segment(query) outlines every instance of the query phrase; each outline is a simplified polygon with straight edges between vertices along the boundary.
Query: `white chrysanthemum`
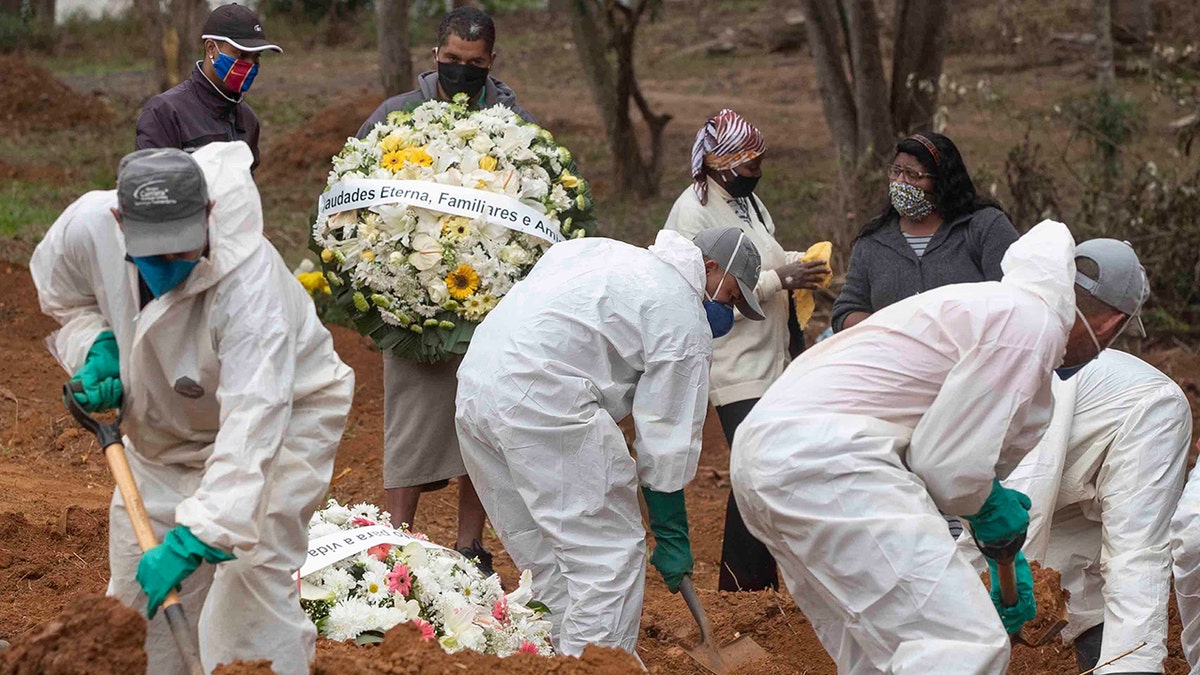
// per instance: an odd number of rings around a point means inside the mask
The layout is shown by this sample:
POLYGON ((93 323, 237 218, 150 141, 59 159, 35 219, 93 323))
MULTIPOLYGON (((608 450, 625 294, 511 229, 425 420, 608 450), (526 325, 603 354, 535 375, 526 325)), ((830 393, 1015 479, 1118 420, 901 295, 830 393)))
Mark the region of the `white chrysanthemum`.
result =
POLYGON ((359 517, 374 522, 378 522, 380 511, 376 505, 363 502, 355 504, 350 507, 350 512, 351 518, 359 517))
POLYGON ((354 639, 363 632, 370 629, 370 620, 372 616, 372 606, 361 600, 351 598, 335 604, 330 610, 329 614, 324 623, 324 633, 327 638, 341 641, 354 639))
POLYGON ((346 598, 357 583, 353 576, 343 567, 336 565, 321 571, 316 581, 317 585, 321 586, 333 593, 339 600, 346 598))

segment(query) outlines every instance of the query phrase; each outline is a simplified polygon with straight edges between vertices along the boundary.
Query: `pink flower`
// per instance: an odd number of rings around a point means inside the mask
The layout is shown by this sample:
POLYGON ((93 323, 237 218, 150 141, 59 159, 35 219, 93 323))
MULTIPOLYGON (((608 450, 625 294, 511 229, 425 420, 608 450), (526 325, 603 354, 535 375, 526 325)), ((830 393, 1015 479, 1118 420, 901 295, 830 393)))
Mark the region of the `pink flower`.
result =
POLYGON ((411 589, 411 577, 410 572, 407 566, 402 564, 397 563, 390 572, 384 575, 390 592, 399 594, 402 596, 407 596, 411 589))
POLYGON ((364 517, 360 516, 357 516, 352 519, 351 524, 356 527, 363 527, 374 526, 376 523, 364 517))
POLYGON ((509 619, 509 610, 506 596, 502 596, 495 603, 492 610, 492 616, 498 621, 502 623, 507 623, 509 619))
POLYGON ((369 548, 367 553, 381 562, 385 561, 391 550, 391 545, 385 543, 369 548))
POLYGON ((429 541, 428 536, 422 533, 412 532, 407 533, 415 539, 422 541, 429 541))
POLYGON ((435 631, 432 624, 418 617, 413 619, 412 622, 421 630, 422 638, 425 641, 432 640, 435 636, 435 631))
POLYGON ((526 641, 519 646, 518 653, 529 654, 538 654, 539 652, 537 646, 530 642, 526 641))

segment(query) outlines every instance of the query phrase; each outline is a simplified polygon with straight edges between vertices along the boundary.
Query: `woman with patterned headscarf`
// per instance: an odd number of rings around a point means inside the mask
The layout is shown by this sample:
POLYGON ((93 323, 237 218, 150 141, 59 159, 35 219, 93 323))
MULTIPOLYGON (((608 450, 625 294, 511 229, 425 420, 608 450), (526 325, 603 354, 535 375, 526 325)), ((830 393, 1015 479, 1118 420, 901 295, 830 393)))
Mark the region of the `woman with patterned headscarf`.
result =
MULTIPOLYGON (((775 226, 765 206, 753 193, 761 174, 766 145, 761 132, 734 111, 726 109, 707 121, 697 134, 692 153, 691 171, 693 182, 676 201, 664 226, 689 238, 706 229, 738 226, 761 252, 762 270, 755 293, 767 319, 763 321, 746 321, 737 311, 730 334, 715 341, 710 377, 710 402, 714 405, 727 440, 731 443, 735 430, 770 384, 782 373, 789 360, 789 316, 790 290, 815 288, 829 270, 822 262, 799 263, 802 252, 785 251, 775 239, 775 226)), ((775 562, 766 548, 747 531, 731 493, 728 500, 719 584, 720 590, 737 591, 778 587, 775 562)))

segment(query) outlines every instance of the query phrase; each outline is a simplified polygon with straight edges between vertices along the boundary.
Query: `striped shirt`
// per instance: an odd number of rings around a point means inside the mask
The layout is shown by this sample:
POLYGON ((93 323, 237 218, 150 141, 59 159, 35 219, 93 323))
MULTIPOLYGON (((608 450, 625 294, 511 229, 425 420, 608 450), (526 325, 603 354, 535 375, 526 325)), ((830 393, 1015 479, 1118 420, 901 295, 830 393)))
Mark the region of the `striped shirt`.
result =
POLYGON ((902 232, 903 235, 916 254, 918 258, 922 257, 929 243, 933 237, 933 235, 921 236, 912 235, 902 232))

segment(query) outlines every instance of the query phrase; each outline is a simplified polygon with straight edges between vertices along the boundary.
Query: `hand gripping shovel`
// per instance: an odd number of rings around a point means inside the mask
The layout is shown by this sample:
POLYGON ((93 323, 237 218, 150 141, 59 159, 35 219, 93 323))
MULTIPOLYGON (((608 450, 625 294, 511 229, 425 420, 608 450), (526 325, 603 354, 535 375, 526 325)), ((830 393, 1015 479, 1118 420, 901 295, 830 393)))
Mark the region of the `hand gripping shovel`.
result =
POLYGON ((710 624, 697 595, 690 575, 685 575, 680 585, 680 592, 699 627, 701 642, 697 647, 685 650, 696 662, 710 672, 722 675, 729 673, 741 666, 768 657, 767 652, 749 636, 743 635, 724 647, 718 647, 710 624))
MULTIPOLYGON (((1065 606, 1060 605, 1059 615, 1053 623, 1048 624, 1036 634, 1030 635, 1023 628, 1011 637, 1014 643, 1035 647, 1046 644, 1061 632, 1068 622, 1068 616, 1065 606)), ((1001 592, 1001 601, 1005 607, 1017 604, 1018 600, 1018 594, 1014 562, 1015 555, 1002 559, 997 559, 997 575, 999 580, 1001 592)))
MULTIPOLYGON (((146 511, 126 457, 119 429, 123 414, 119 412, 115 421, 111 423, 102 422, 90 416, 75 399, 72 392, 82 392, 82 385, 77 381, 72 381, 63 386, 64 404, 79 424, 95 435, 103 451, 123 500, 139 545, 144 552, 159 544, 153 532, 150 519, 146 511)), ((171 591, 163 603, 162 609, 189 675, 205 675, 198 650, 193 640, 184 610, 175 591, 171 591)))

